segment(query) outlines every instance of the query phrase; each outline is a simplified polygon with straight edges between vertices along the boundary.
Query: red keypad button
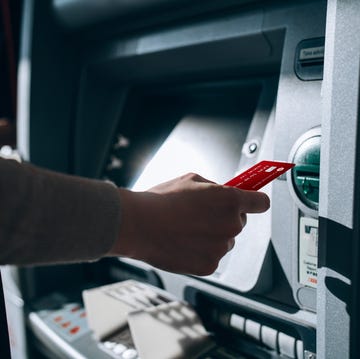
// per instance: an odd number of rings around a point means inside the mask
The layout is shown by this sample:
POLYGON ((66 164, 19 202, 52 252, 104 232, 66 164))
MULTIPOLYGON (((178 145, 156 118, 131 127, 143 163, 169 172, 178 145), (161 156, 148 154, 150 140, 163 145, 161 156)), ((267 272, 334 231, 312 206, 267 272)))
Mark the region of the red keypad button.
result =
POLYGON ((69 333, 73 335, 79 332, 80 328, 79 326, 77 326, 73 327, 72 330, 71 328, 69 332, 71 332, 69 333))

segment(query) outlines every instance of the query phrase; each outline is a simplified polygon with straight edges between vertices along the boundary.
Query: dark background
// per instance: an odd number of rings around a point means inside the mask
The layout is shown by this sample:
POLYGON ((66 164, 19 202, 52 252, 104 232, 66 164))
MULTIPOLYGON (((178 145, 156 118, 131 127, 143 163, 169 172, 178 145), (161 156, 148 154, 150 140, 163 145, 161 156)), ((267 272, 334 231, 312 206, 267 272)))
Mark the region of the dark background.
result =
POLYGON ((19 50, 20 18, 22 4, 22 0, 0 0, 0 146, 7 145, 15 146, 16 142, 16 81, 19 50))

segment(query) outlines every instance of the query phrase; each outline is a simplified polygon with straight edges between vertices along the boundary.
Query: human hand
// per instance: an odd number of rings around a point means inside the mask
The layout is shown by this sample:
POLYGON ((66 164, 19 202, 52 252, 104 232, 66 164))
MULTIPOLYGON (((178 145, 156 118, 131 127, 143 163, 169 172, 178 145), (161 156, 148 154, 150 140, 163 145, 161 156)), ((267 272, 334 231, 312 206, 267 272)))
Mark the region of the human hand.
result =
POLYGON ((246 213, 258 213, 266 211, 271 204, 266 194, 259 192, 241 190, 231 187, 219 185, 207 180, 196 174, 190 173, 154 187, 145 192, 134 192, 119 188, 122 210, 122 219, 119 237, 109 254, 128 257, 141 260, 161 269, 173 272, 200 275, 208 275, 214 272, 218 265, 219 260, 233 247, 236 235, 241 232, 246 223, 246 213))

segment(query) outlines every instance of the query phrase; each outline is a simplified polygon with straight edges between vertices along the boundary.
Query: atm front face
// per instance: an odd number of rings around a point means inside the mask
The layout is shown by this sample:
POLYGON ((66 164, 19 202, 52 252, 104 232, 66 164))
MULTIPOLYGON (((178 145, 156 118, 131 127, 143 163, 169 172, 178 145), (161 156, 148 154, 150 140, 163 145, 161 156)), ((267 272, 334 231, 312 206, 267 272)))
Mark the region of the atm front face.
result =
MULTIPOLYGON (((105 3, 95 13, 87 2, 79 0, 67 2, 54 0, 47 5, 29 2, 24 16, 24 29, 33 21, 32 30, 23 33, 23 60, 31 59, 32 73, 29 114, 19 132, 21 149, 34 163, 83 176, 101 178, 135 190, 142 190, 186 172, 196 172, 218 183, 223 183, 261 160, 276 160, 296 163, 296 167, 264 188, 271 199, 271 209, 263 215, 248 215, 248 224, 238 237, 234 249, 222 259, 216 271, 207 277, 185 276, 162 271, 142 262, 121 258, 80 265, 13 270, 7 277, 10 284, 16 275, 16 296, 26 301, 22 306, 8 300, 17 334, 26 333, 32 340, 27 342, 30 353, 40 351, 51 357, 121 357, 123 352, 115 353, 94 339, 85 319, 81 295, 82 290, 128 279, 150 284, 181 300, 185 300, 194 308, 219 349, 206 358, 331 358, 316 350, 335 335, 335 331, 324 334, 325 316, 319 316, 319 291, 324 294, 323 284, 318 282, 319 210, 324 202, 321 193, 324 159, 319 153, 324 148, 323 129, 328 130, 328 123, 323 118, 324 74, 326 17, 331 9, 325 1, 262 2, 252 1, 230 1, 227 5, 214 1, 205 8, 193 6, 181 10, 180 1, 173 4, 176 12, 159 1, 156 8, 142 23, 128 21, 137 10, 123 8, 128 17, 126 22, 117 6, 110 12, 105 3), (45 104, 42 100, 50 80, 57 95, 45 104), (65 316, 71 324, 69 328, 56 325, 56 319, 65 316), (46 132, 49 151, 43 151, 38 142, 46 132), (82 8, 86 16, 71 16, 82 8), (79 321, 74 330, 73 320, 79 321)), ((30 92, 30 87, 23 86, 23 95, 30 92)), ((133 345, 127 332, 127 343, 133 345)))

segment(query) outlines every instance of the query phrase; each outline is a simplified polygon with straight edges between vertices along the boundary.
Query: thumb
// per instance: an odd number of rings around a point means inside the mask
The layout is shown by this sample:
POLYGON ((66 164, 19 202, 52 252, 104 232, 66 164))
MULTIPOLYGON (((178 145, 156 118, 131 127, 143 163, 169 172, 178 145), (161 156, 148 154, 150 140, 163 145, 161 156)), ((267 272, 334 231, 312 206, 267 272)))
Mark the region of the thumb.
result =
POLYGON ((239 208, 241 212, 248 213, 260 213, 264 212, 268 210, 270 206, 270 199, 266 194, 262 192, 242 190, 240 189, 234 188, 235 194, 238 198, 239 208))

